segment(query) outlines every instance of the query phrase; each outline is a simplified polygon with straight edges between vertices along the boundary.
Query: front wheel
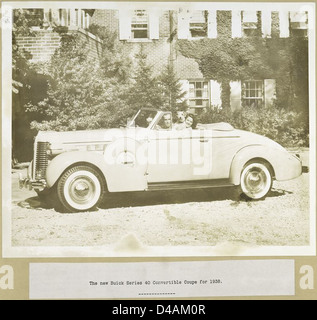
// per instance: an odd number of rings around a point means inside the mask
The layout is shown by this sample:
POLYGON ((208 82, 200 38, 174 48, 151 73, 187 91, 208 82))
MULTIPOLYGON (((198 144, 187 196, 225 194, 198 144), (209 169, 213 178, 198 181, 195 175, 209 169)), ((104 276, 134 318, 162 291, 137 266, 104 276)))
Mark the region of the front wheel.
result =
POLYGON ((57 196, 62 206, 67 212, 82 211, 88 211, 98 206, 102 199, 105 189, 105 185, 104 180, 99 171, 89 166, 84 165, 80 165, 71 168, 64 172, 57 184, 57 196))
POLYGON ((246 195, 249 199, 258 200, 265 198, 267 194, 268 194, 272 187, 273 180, 271 172, 269 168, 265 163, 259 162, 253 162, 246 164, 242 171, 240 181, 240 185, 242 193, 246 195))

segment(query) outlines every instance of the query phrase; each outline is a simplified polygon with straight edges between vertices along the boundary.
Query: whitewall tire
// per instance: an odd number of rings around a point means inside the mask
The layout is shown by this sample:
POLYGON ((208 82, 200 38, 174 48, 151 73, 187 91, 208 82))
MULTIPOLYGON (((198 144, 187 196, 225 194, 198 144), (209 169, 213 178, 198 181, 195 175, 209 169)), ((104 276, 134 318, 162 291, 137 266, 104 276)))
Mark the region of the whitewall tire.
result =
POLYGON ((97 207, 102 200, 105 188, 103 178, 97 170, 89 166, 84 165, 80 165, 68 169, 60 178, 57 185, 57 195, 63 209, 69 212, 88 211, 97 207))
POLYGON ((246 165, 243 169, 241 175, 240 181, 240 185, 242 193, 246 195, 249 199, 258 200, 265 198, 270 191, 272 187, 273 180, 272 175, 270 170, 266 164, 261 162, 251 162, 246 165))

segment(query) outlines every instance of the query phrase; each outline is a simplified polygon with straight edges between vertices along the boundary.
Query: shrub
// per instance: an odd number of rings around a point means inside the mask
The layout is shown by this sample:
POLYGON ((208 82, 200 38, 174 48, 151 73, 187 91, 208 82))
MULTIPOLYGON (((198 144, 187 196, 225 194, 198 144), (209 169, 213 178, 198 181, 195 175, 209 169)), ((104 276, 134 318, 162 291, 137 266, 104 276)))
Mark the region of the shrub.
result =
POLYGON ((308 118, 306 114, 281 108, 271 107, 264 107, 257 109, 250 107, 245 107, 240 110, 234 112, 229 109, 208 109, 198 117, 198 121, 202 123, 208 123, 225 122, 229 123, 237 129, 245 130, 265 136, 279 143, 285 147, 309 147, 309 135, 308 118))

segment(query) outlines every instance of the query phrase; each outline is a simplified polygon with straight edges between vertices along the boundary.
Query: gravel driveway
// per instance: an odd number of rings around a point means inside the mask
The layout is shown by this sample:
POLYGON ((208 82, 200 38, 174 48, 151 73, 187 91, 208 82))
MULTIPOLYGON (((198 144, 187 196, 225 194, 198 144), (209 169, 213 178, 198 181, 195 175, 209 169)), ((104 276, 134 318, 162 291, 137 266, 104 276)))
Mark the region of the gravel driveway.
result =
MULTIPOLYGON (((18 170, 14 170, 12 176, 12 246, 120 246, 123 239, 132 235, 136 242, 146 246, 214 246, 222 242, 240 243, 259 246, 299 246, 308 245, 310 237, 309 204, 309 173, 305 172, 299 178, 284 182, 274 182, 272 191, 264 201, 256 201, 236 200, 233 196, 233 189, 211 189, 183 191, 152 192, 116 194, 111 195, 98 211, 72 214, 63 214, 49 208, 39 200, 35 192, 26 190, 21 191, 18 187, 18 170)), ((308 166, 308 151, 303 156, 304 165, 308 166)))

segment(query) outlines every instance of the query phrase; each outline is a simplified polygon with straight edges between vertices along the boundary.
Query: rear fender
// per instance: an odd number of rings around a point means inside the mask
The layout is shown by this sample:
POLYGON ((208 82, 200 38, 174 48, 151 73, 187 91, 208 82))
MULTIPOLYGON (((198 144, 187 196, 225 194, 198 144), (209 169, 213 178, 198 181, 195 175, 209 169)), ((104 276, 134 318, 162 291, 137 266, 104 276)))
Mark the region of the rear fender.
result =
POLYGON ((293 179, 297 177, 301 174, 301 164, 300 160, 296 158, 285 150, 286 149, 270 147, 262 145, 253 145, 245 147, 236 153, 231 165, 230 174, 229 178, 231 183, 235 185, 240 185, 240 176, 244 166, 248 162, 254 159, 265 161, 270 165, 274 176, 276 180, 288 180, 293 179))

